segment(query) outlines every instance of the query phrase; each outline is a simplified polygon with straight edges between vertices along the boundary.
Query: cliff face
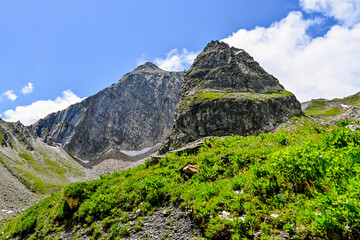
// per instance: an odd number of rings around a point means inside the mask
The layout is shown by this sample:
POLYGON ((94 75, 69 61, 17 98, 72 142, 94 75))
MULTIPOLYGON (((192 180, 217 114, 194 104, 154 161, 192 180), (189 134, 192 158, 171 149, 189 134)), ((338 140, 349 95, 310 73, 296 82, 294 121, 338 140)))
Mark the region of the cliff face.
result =
POLYGON ((295 114, 301 113, 301 105, 293 94, 286 91, 276 78, 269 74, 247 53, 243 50, 231 47, 225 43, 217 41, 210 42, 196 59, 186 75, 180 91, 181 100, 176 111, 175 122, 170 134, 161 149, 162 153, 175 149, 205 136, 224 136, 234 134, 250 134, 260 131, 269 131, 295 114))
POLYGON ((179 90, 183 80, 184 72, 168 72, 160 69, 152 63, 145 63, 123 77, 119 82, 80 102, 71 106, 65 110, 51 114, 35 123, 32 127, 36 132, 40 136, 48 143, 54 142, 62 145, 64 149, 73 156, 85 160, 96 160, 111 152, 113 157, 119 150, 139 150, 153 146, 163 141, 167 135, 173 123, 176 105, 179 101, 179 90))

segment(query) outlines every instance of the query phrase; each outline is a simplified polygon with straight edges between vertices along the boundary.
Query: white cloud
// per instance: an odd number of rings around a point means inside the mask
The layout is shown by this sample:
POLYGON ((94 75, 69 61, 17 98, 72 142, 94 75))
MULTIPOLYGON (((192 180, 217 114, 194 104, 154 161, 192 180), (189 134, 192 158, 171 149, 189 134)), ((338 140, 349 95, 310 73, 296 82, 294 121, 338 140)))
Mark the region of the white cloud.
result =
POLYGON ((348 28, 344 26, 336 25, 331 28, 323 37, 319 37, 312 39, 306 32, 310 26, 321 23, 317 20, 306 20, 300 12, 290 12, 288 16, 280 21, 273 24, 269 28, 257 27, 252 30, 241 29, 227 38, 222 40, 232 46, 242 48, 248 52, 270 73, 276 76, 284 86, 287 89, 295 93, 299 100, 303 101, 322 97, 326 98, 343 97, 352 94, 360 90, 360 24, 348 28))
POLYGON ((21 90, 21 91, 24 95, 32 93, 34 89, 34 87, 32 83, 28 83, 28 85, 24 86, 21 90))
POLYGON ((169 71, 180 71, 188 69, 193 62, 197 55, 197 53, 193 52, 189 52, 184 48, 181 54, 177 49, 174 49, 170 51, 170 52, 166 54, 166 58, 165 59, 159 58, 155 58, 155 62, 161 69, 169 71))
POLYGON ((72 104, 76 103, 81 101, 82 99, 69 90, 62 92, 62 97, 58 97, 54 100, 40 100, 35 102, 30 105, 24 106, 19 106, 14 110, 8 110, 4 112, 4 120, 12 122, 20 121, 25 125, 29 125, 34 123, 38 120, 46 116, 50 113, 65 109, 72 104))
POLYGON ((352 26, 360 22, 360 0, 300 0, 300 4, 305 11, 310 12, 320 12, 324 15, 329 17, 333 17, 341 22, 347 26, 352 26))
POLYGON ((3 92, 3 96, 6 96, 9 100, 14 101, 17 99, 17 95, 13 93, 15 92, 13 90, 10 90, 6 91, 4 94, 3 92))

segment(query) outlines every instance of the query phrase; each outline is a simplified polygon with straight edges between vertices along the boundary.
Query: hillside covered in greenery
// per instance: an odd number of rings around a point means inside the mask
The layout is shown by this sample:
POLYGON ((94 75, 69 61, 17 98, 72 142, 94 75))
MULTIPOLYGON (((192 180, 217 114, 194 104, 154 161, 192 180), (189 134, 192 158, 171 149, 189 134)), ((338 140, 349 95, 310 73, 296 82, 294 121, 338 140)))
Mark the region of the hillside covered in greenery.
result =
POLYGON ((335 116, 339 116, 343 114, 346 114, 346 111, 350 109, 356 105, 360 103, 360 92, 356 93, 356 94, 339 99, 325 100, 327 99, 315 99, 305 103, 303 103, 304 107, 304 112, 309 116, 317 118, 330 118, 335 116))
MULTIPOLYGON (((223 139, 215 138, 207 139, 199 151, 193 154, 183 153, 169 153, 155 165, 150 166, 150 161, 135 168, 101 177, 97 181, 73 183, 67 186, 63 191, 54 193, 28 209, 21 215, 0 227, 0 239, 12 238, 39 239, 59 239, 62 232, 80 229, 93 239, 113 239, 130 238, 143 231, 143 217, 152 215, 161 207, 171 205, 187 211, 202 231, 200 235, 206 239, 252 239, 256 236, 261 239, 280 238, 305 239, 356 239, 360 237, 360 175, 360 133, 346 128, 346 124, 357 124, 344 119, 331 126, 320 125, 305 118, 292 118, 292 128, 287 128, 274 133, 256 133, 250 136, 231 136, 223 139), (65 199, 79 199, 79 205, 72 210, 65 199), (190 174, 182 169, 190 164, 197 170, 190 174), (129 224, 135 219, 136 225, 129 224)), ((161 238, 166 239, 171 237, 165 233, 161 238)))

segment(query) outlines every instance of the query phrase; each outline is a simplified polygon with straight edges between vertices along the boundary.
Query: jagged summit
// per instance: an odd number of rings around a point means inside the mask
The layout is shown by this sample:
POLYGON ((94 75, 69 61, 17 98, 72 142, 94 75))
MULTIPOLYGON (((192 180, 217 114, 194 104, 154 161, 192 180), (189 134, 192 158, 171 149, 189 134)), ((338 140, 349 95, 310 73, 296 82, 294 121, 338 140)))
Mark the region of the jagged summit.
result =
POLYGON ((286 91, 276 78, 268 73, 244 50, 232 47, 223 42, 211 41, 197 57, 185 76, 184 82, 180 90, 181 101, 177 108, 174 125, 160 152, 163 153, 183 146, 188 143, 207 136, 225 136, 233 134, 251 134, 260 130, 269 131, 295 114, 301 113, 301 107, 295 96, 291 93, 286 91))
POLYGON ((81 102, 73 105, 65 110, 51 114, 35 123, 32 127, 45 142, 59 144, 74 157, 94 162, 105 158, 114 158, 118 159, 122 150, 139 150, 152 147, 164 140, 172 126, 176 106, 179 101, 179 90, 184 78, 184 72, 169 72, 162 70, 152 63, 148 62, 136 68, 133 72, 125 74, 118 82, 94 95, 87 98, 81 102))
POLYGON ((228 92, 249 92, 264 93, 275 92, 279 93, 285 89, 283 87, 276 78, 266 72, 248 53, 241 49, 231 47, 226 43, 218 41, 211 41, 204 49, 195 60, 185 77, 187 79, 191 79, 191 81, 185 81, 180 93, 180 95, 184 95, 189 94, 189 91, 194 91, 198 89, 207 89, 218 90, 228 92))
POLYGON ((138 66, 139 67, 135 68, 134 72, 137 71, 165 71, 161 69, 158 66, 153 63, 149 62, 147 62, 143 64, 138 66))

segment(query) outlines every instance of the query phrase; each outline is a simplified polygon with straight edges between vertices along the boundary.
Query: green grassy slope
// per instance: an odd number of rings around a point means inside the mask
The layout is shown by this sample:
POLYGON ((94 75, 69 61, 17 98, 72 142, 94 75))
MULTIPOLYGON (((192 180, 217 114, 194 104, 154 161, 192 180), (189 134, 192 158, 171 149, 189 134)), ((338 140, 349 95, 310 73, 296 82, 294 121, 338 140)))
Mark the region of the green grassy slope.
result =
POLYGON ((25 127, 19 123, 8 123, 0 120, 0 164, 4 165, 12 174, 31 190, 40 194, 47 194, 53 191, 59 191, 63 186, 72 182, 74 178, 81 177, 84 173, 83 168, 70 156, 63 150, 57 147, 51 147, 44 143, 25 127))
POLYGON ((138 219, 138 224, 133 227, 129 224, 129 213, 134 213, 140 208, 142 212, 148 214, 163 205, 173 204, 181 208, 192 210, 194 220, 202 227, 204 239, 251 239, 261 231, 260 239, 269 239, 286 234, 293 239, 356 239, 360 237, 360 133, 344 128, 350 121, 342 120, 333 126, 325 127, 304 119, 293 119, 297 129, 292 131, 282 130, 276 133, 262 133, 257 136, 232 136, 221 140, 216 138, 205 141, 205 145, 195 154, 169 154, 156 165, 150 167, 149 162, 136 168, 105 176, 95 181, 69 184, 62 192, 55 193, 28 209, 21 215, 0 229, 0 238, 5 240, 6 236, 33 239, 55 239, 60 231, 66 228, 83 227, 93 239, 119 239, 141 229, 141 218, 138 219), (65 201, 65 197, 80 198, 80 206, 75 210, 71 210, 65 201), (199 172, 191 177, 181 171, 188 164, 195 165, 199 172), (229 213, 225 218, 223 210, 229 213))

